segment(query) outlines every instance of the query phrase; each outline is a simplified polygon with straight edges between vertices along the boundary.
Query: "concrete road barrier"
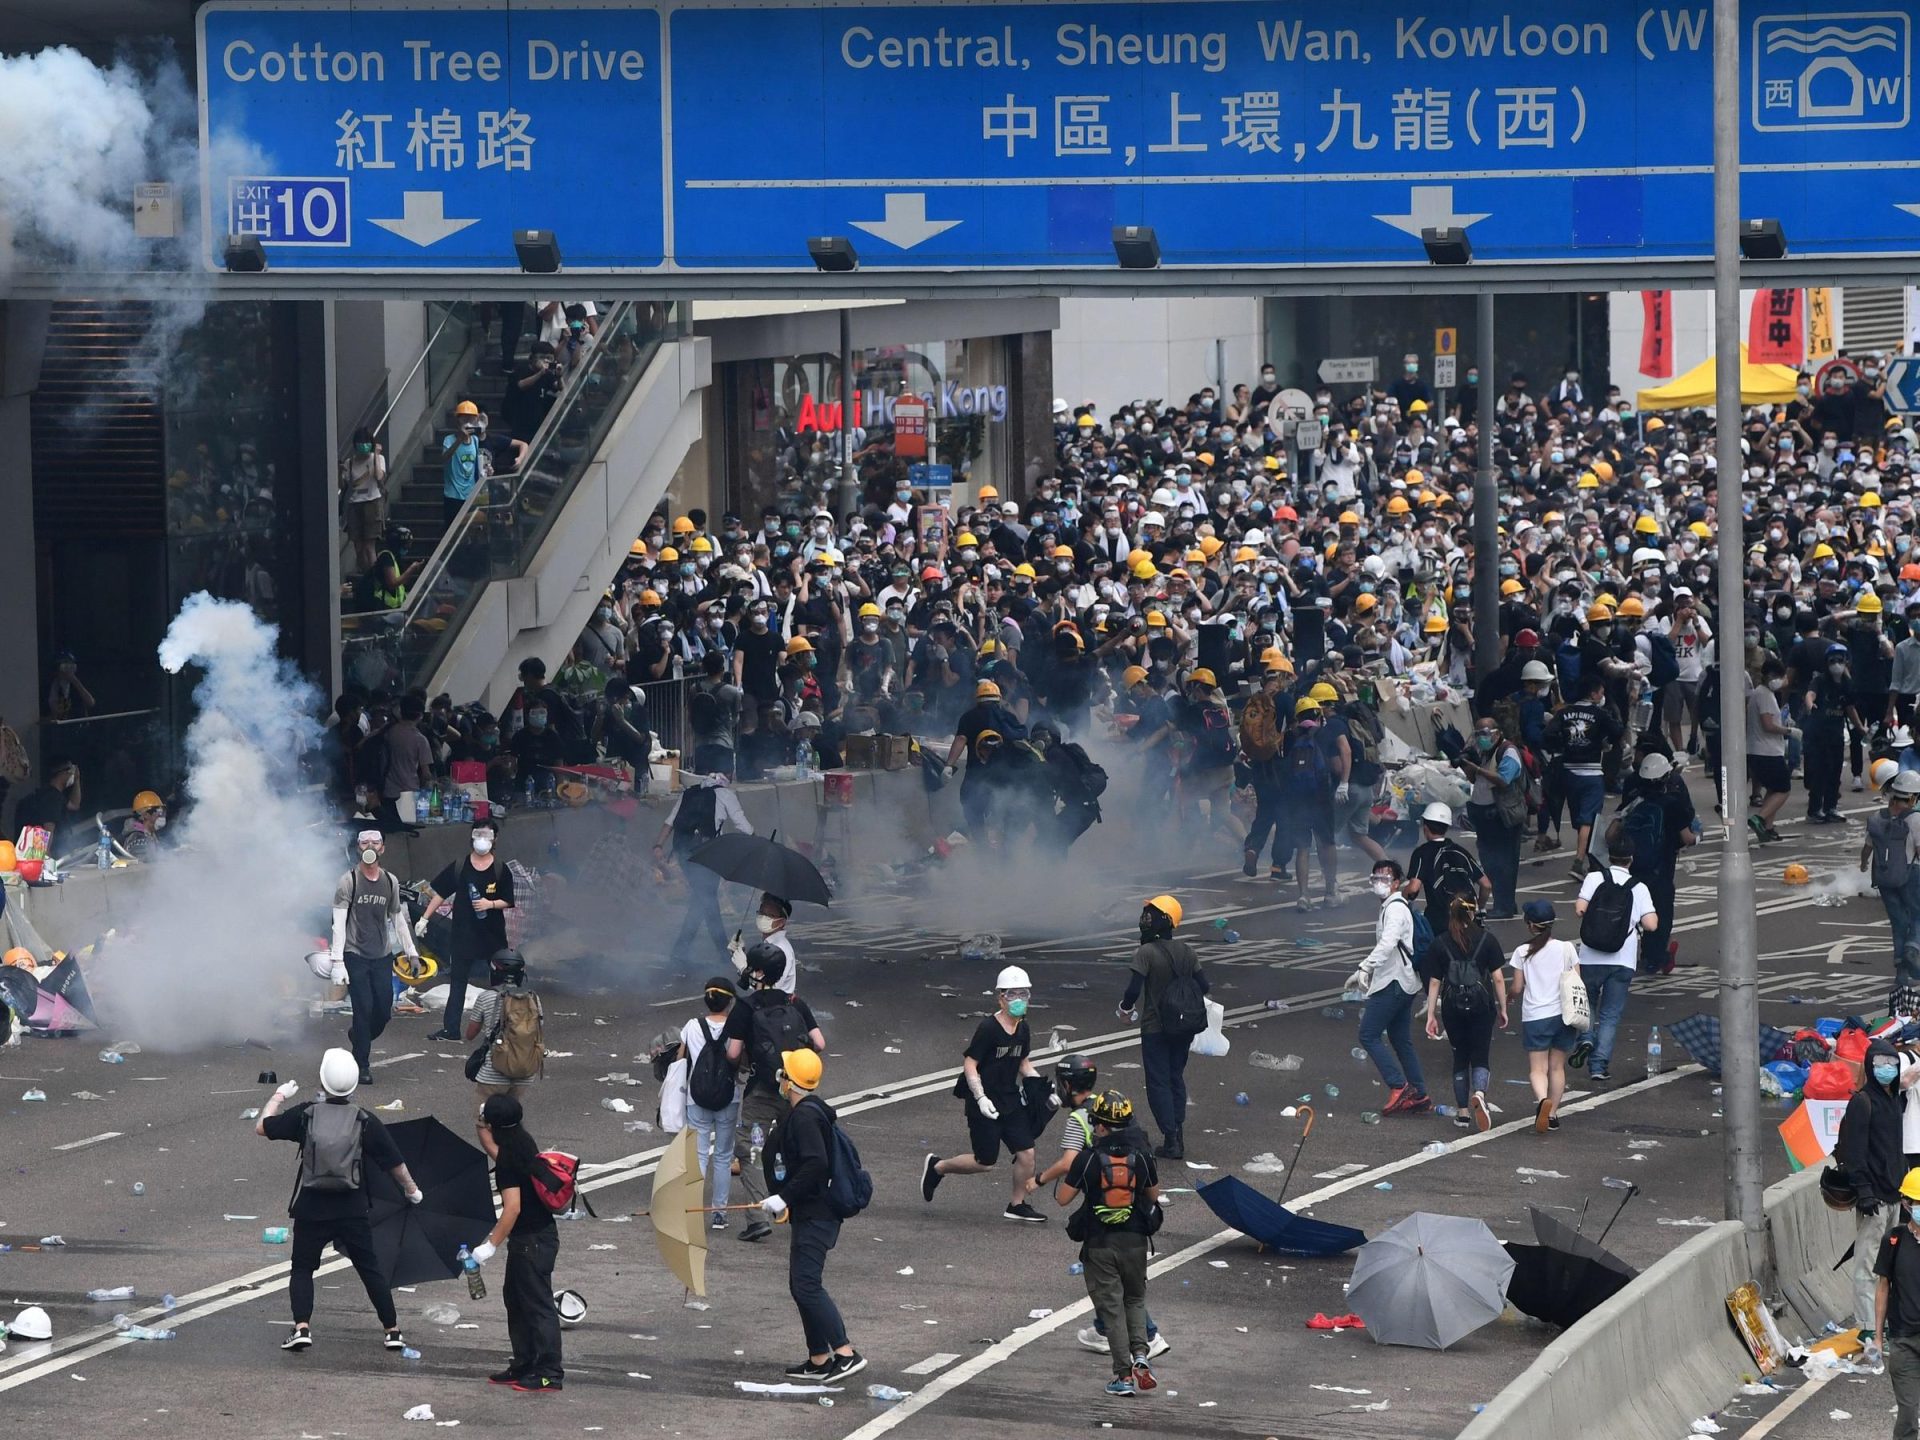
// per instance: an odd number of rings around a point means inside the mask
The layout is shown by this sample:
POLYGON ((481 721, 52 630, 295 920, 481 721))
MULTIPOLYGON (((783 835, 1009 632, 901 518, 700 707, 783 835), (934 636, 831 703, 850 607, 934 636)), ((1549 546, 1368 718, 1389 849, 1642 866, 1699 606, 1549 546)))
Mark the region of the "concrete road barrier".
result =
MULTIPOLYGON (((1853 1293, 1846 1268, 1834 1269, 1837 1260, 1855 1240, 1853 1212, 1830 1210, 1820 1198, 1817 1166, 1782 1181, 1766 1190, 1765 1199, 1775 1271, 1779 1285, 1803 1333, 1816 1333, 1829 1321, 1852 1325, 1853 1293)), ((1783 1329, 1791 1332, 1795 1327, 1783 1322, 1783 1329)))

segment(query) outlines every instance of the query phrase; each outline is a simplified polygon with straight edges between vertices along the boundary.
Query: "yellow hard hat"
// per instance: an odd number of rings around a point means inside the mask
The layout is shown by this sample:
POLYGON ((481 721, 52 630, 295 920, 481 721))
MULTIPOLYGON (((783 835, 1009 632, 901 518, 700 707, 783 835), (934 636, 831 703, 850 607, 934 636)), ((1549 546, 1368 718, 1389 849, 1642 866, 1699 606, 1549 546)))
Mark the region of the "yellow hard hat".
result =
POLYGON ((1209 535, 1201 538, 1198 543, 1198 547, 1206 559, 1210 559, 1224 547, 1224 542, 1215 536, 1209 535))
POLYGON ((1126 558, 1126 562, 1130 568, 1143 561, 1151 562, 1153 558, 1152 552, 1140 547, 1130 550, 1126 558))
POLYGON ((1659 526, 1657 520, 1649 514, 1641 514, 1635 521, 1634 530, 1641 534, 1655 535, 1659 533, 1659 526))
POLYGON ((1666 422, 1662 419, 1656 416, 1647 420, 1644 428, 1649 433, 1666 428, 1666 422))
POLYGON ((1158 611, 1149 611, 1146 616, 1146 624, 1148 628, 1165 628, 1168 623, 1164 614, 1158 611))
POLYGON ((868 602, 861 605, 857 613, 858 618, 863 619, 872 618, 879 619, 883 613, 880 607, 874 602, 868 602))
POLYGON ((1012 572, 1014 576, 1032 579, 1037 578, 1037 573, 1034 567, 1029 563, 1020 563, 1012 572))
MULTIPOLYGON (((1810 883, 1810 873, 1804 865, 1796 862, 1786 865, 1781 878, 1786 885, 1802 885, 1810 883)), ((1917 1170, 1914 1174, 1920 1174, 1917 1170)))
POLYGON ((981 500, 999 500, 999 493, 996 487, 989 484, 981 486, 977 492, 977 498, 981 500))
POLYGON ((1638 597, 1630 595, 1620 602, 1617 609, 1617 618, 1644 618, 1646 614, 1645 606, 1638 597))
POLYGON ((956 538, 956 545, 962 548, 977 548, 980 543, 976 536, 967 531, 963 531, 956 538))
POLYGON ((677 562, 679 558, 679 552, 673 546, 663 546, 656 557, 661 563, 668 563, 677 562))
POLYGON ((1201 452, 1196 457, 1197 462, 1204 467, 1211 468, 1215 463, 1215 456, 1209 452, 1201 452))
POLYGON ((974 696, 975 700, 988 699, 1001 699, 1001 690, 996 683, 990 680, 982 680, 976 685, 974 696))
POLYGON ((1205 551, 1196 546, 1184 554, 1185 563, 1203 565, 1208 557, 1205 551))
POLYGON ((1688 530, 1699 539, 1711 539, 1711 528, 1703 521, 1695 521, 1690 524, 1688 530))
POLYGON ((1402 515, 1410 513, 1412 507, 1403 495, 1394 495, 1387 501, 1386 512, 1392 515, 1402 515))
POLYGON ((781 1052, 781 1068, 788 1082, 798 1089, 811 1092, 817 1088, 822 1078, 823 1064, 819 1054, 810 1048, 781 1052))
POLYGON ((164 808, 164 802, 158 793, 151 790, 143 790, 134 797, 131 808, 136 814, 152 809, 164 808))
POLYGON ((839 550, 829 547, 823 549, 819 554, 818 559, 830 566, 838 566, 844 564, 844 556, 839 550))
POLYGON ((1882 500, 1878 493, 1870 491, 1863 494, 1858 502, 1859 508, 1881 508, 1882 500))
POLYGON ((1303 696, 1297 700, 1294 709, 1294 713, 1296 717, 1308 714, 1317 714, 1320 709, 1320 703, 1309 696, 1303 696))
POLYGON ((1070 559, 1074 558, 1074 552, 1070 546, 1062 544, 1055 547, 1051 552, 1051 558, 1058 559, 1070 559))
POLYGON ((1323 681, 1313 685, 1308 692, 1309 697, 1318 702, 1325 703, 1333 703, 1338 701, 1338 692, 1328 683, 1323 681))
POLYGON ((1358 614, 1365 614, 1371 612, 1377 606, 1377 597, 1370 593, 1364 593, 1357 597, 1354 603, 1354 611, 1358 614))
POLYGON ((1902 1197, 1911 1201, 1920 1201, 1920 1166, 1908 1171, 1899 1188, 1899 1192, 1902 1197))
POLYGON ((0 965, 31 970, 35 968, 35 961, 31 952, 22 947, 15 947, 6 951, 3 957, 0 957, 0 965))
POLYGON ((645 557, 647 553, 647 546, 643 540, 637 539, 631 543, 629 552, 631 556, 640 557, 645 557))
POLYGON ((1448 627, 1446 619, 1438 614, 1428 616, 1423 625, 1423 632, 1429 635, 1444 634, 1448 627))
POLYGON ((1186 681, 1187 685, 1200 684, 1210 689, 1217 688, 1218 683, 1213 671, 1205 667, 1198 667, 1189 674, 1186 681))
POLYGON ((1611 464, 1604 460, 1596 460, 1591 467, 1594 472, 1601 480, 1611 482, 1615 477, 1615 472, 1611 464))
POLYGON ((988 639, 979 646, 977 653, 981 658, 997 653, 999 647, 997 642, 992 639, 988 639))
POLYGON ((1590 471, 1582 473, 1577 482, 1577 489, 1591 489, 1600 488, 1599 477, 1590 471))
POLYGON ((1606 607, 1611 613, 1620 603, 1619 598, 1611 593, 1602 591, 1596 598, 1596 603, 1606 607))
POLYGON ((1426 413, 1429 408, 1426 402, 1420 399, 1415 399, 1408 408, 1410 414, 1419 414, 1426 413))
POLYGON ((1122 674, 1123 685, 1130 687, 1147 679, 1149 672, 1143 667, 1135 665, 1126 667, 1122 674))
POLYGON ((1564 514, 1556 510, 1550 510, 1542 517, 1541 524, 1550 524, 1556 522, 1564 521, 1564 514))
POLYGON ((1500 587, 1500 593, 1503 598, 1523 593, 1524 587, 1516 578, 1509 578, 1502 581, 1500 587))
POLYGON ((711 540, 704 536, 696 536, 692 541, 689 548, 691 554, 712 554, 715 548, 711 540))
POLYGON ((812 653, 814 648, 809 640, 803 636, 796 636, 787 643, 785 653, 789 656, 805 653, 812 653))
POLYGON ((639 603, 643 608, 652 607, 660 607, 663 603, 661 595, 656 591, 650 588, 642 591, 639 596, 639 603))
POLYGON ((1151 560, 1143 559, 1132 564, 1131 574, 1133 578, 1145 581, 1155 578, 1158 572, 1151 560))
POLYGON ((1352 510, 1345 510, 1338 515, 1337 523, 1344 525, 1351 524, 1357 526, 1360 522, 1360 516, 1352 510))
POLYGON ((1422 472, 1417 469, 1409 468, 1403 478, 1406 486, 1411 489, 1424 485, 1425 478, 1422 472))
POLYGON ((1835 558, 1835 552, 1829 544, 1822 542, 1815 546, 1811 554, 1812 559, 1817 560, 1835 558))
POLYGON ((1900 773, 1898 762, 1891 758, 1883 758, 1872 762, 1868 769, 1867 776, 1870 788, 1876 792, 1880 790, 1896 775, 1900 773))
POLYGON ((1171 895, 1163 894, 1152 897, 1145 902, 1146 906, 1158 909, 1170 919, 1176 927, 1182 923, 1184 912, 1181 903, 1171 895))
POLYGON ((1261 662, 1264 668, 1270 672, 1289 674, 1294 673, 1294 667, 1286 654, 1277 647, 1272 647, 1262 653, 1261 662))
POLYGON ((1258 559, 1258 552, 1251 547, 1243 545, 1234 552, 1232 557, 1233 563, 1252 563, 1258 559))
POLYGON ((1586 612, 1586 620, 1591 623, 1609 621, 1613 618, 1611 610, 1605 605, 1597 601, 1586 612))
POLYGON ((476 403, 470 400, 465 400, 460 402, 455 406, 454 413, 459 416, 467 417, 469 416, 476 417, 480 415, 480 410, 476 403))
POLYGON ((677 535, 694 533, 696 527, 690 518, 686 516, 680 516, 673 520, 671 526, 673 533, 677 535))
POLYGON ((1884 609, 1883 603, 1877 593, 1870 591, 1862 593, 1855 606, 1856 612, 1862 614, 1881 614, 1884 609))

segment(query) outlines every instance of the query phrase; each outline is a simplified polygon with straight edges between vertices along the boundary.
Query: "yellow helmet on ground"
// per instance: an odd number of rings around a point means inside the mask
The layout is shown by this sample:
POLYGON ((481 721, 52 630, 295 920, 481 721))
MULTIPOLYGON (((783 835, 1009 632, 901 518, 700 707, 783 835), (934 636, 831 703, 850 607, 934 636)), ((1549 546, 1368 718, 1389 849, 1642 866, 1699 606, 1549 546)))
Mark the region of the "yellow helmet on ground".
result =
POLYGON ((1788 885, 1803 885, 1810 883, 1810 875, 1808 869, 1803 865, 1796 862, 1786 866, 1782 876, 1783 882, 1788 885))

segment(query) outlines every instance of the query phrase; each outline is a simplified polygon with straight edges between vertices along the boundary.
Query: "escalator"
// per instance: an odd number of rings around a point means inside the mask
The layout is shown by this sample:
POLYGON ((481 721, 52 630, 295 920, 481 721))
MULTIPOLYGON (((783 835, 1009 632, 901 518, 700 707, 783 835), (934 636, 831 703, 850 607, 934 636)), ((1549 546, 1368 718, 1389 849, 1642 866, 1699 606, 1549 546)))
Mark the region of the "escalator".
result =
POLYGON ((346 680, 379 694, 418 689, 499 707, 512 691, 520 659, 538 654, 552 671, 570 648, 701 429, 700 393, 712 379, 709 343, 682 333, 681 306, 622 302, 607 315, 587 359, 570 377, 515 473, 493 475, 462 508, 435 545, 398 609, 343 618, 346 680))

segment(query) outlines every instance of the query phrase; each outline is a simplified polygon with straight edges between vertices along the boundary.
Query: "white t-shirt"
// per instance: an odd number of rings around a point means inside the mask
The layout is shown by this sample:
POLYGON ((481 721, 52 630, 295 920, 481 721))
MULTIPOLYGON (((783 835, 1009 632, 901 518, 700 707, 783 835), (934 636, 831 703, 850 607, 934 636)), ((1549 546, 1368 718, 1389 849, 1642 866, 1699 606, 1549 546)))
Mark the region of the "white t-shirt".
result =
POLYGON ((1712 633, 1706 621, 1696 614, 1690 625, 1674 626, 1670 637, 1673 643, 1678 667, 1678 679, 1684 683, 1698 682, 1703 678, 1706 648, 1712 633))
MULTIPOLYGON (((1631 885, 1631 921, 1627 940, 1620 950, 1611 953, 1594 951, 1583 943, 1578 946, 1579 962, 1582 966, 1614 965, 1637 968, 1641 928, 1644 917, 1655 911, 1647 886, 1632 879, 1629 872, 1622 867, 1610 866, 1608 872, 1616 883, 1631 885)), ((1589 903, 1600 886, 1603 873, 1597 871, 1588 875, 1581 888, 1578 900, 1589 903)))
POLYGON ((727 1018, 725 1014, 709 1015, 688 1020, 683 1026, 680 1037, 684 1046, 690 1072, 707 1042, 707 1034, 703 1027, 703 1021, 710 1030, 714 1039, 718 1040, 727 1018))
MULTIPOLYGON (((1920 1153, 1920 1082, 1913 1087, 1902 1090, 1902 1107, 1903 1151, 1908 1154, 1920 1153)), ((1920 1061, 1902 1052, 1901 1059, 1901 1073, 1903 1080, 1920 1061)))
POLYGON ((1510 959, 1510 966, 1521 975, 1523 988, 1521 1022, 1561 1017, 1560 975, 1566 970, 1577 966, 1579 958, 1577 949, 1571 942, 1556 938, 1548 941, 1529 957, 1526 944, 1516 947, 1510 959))

